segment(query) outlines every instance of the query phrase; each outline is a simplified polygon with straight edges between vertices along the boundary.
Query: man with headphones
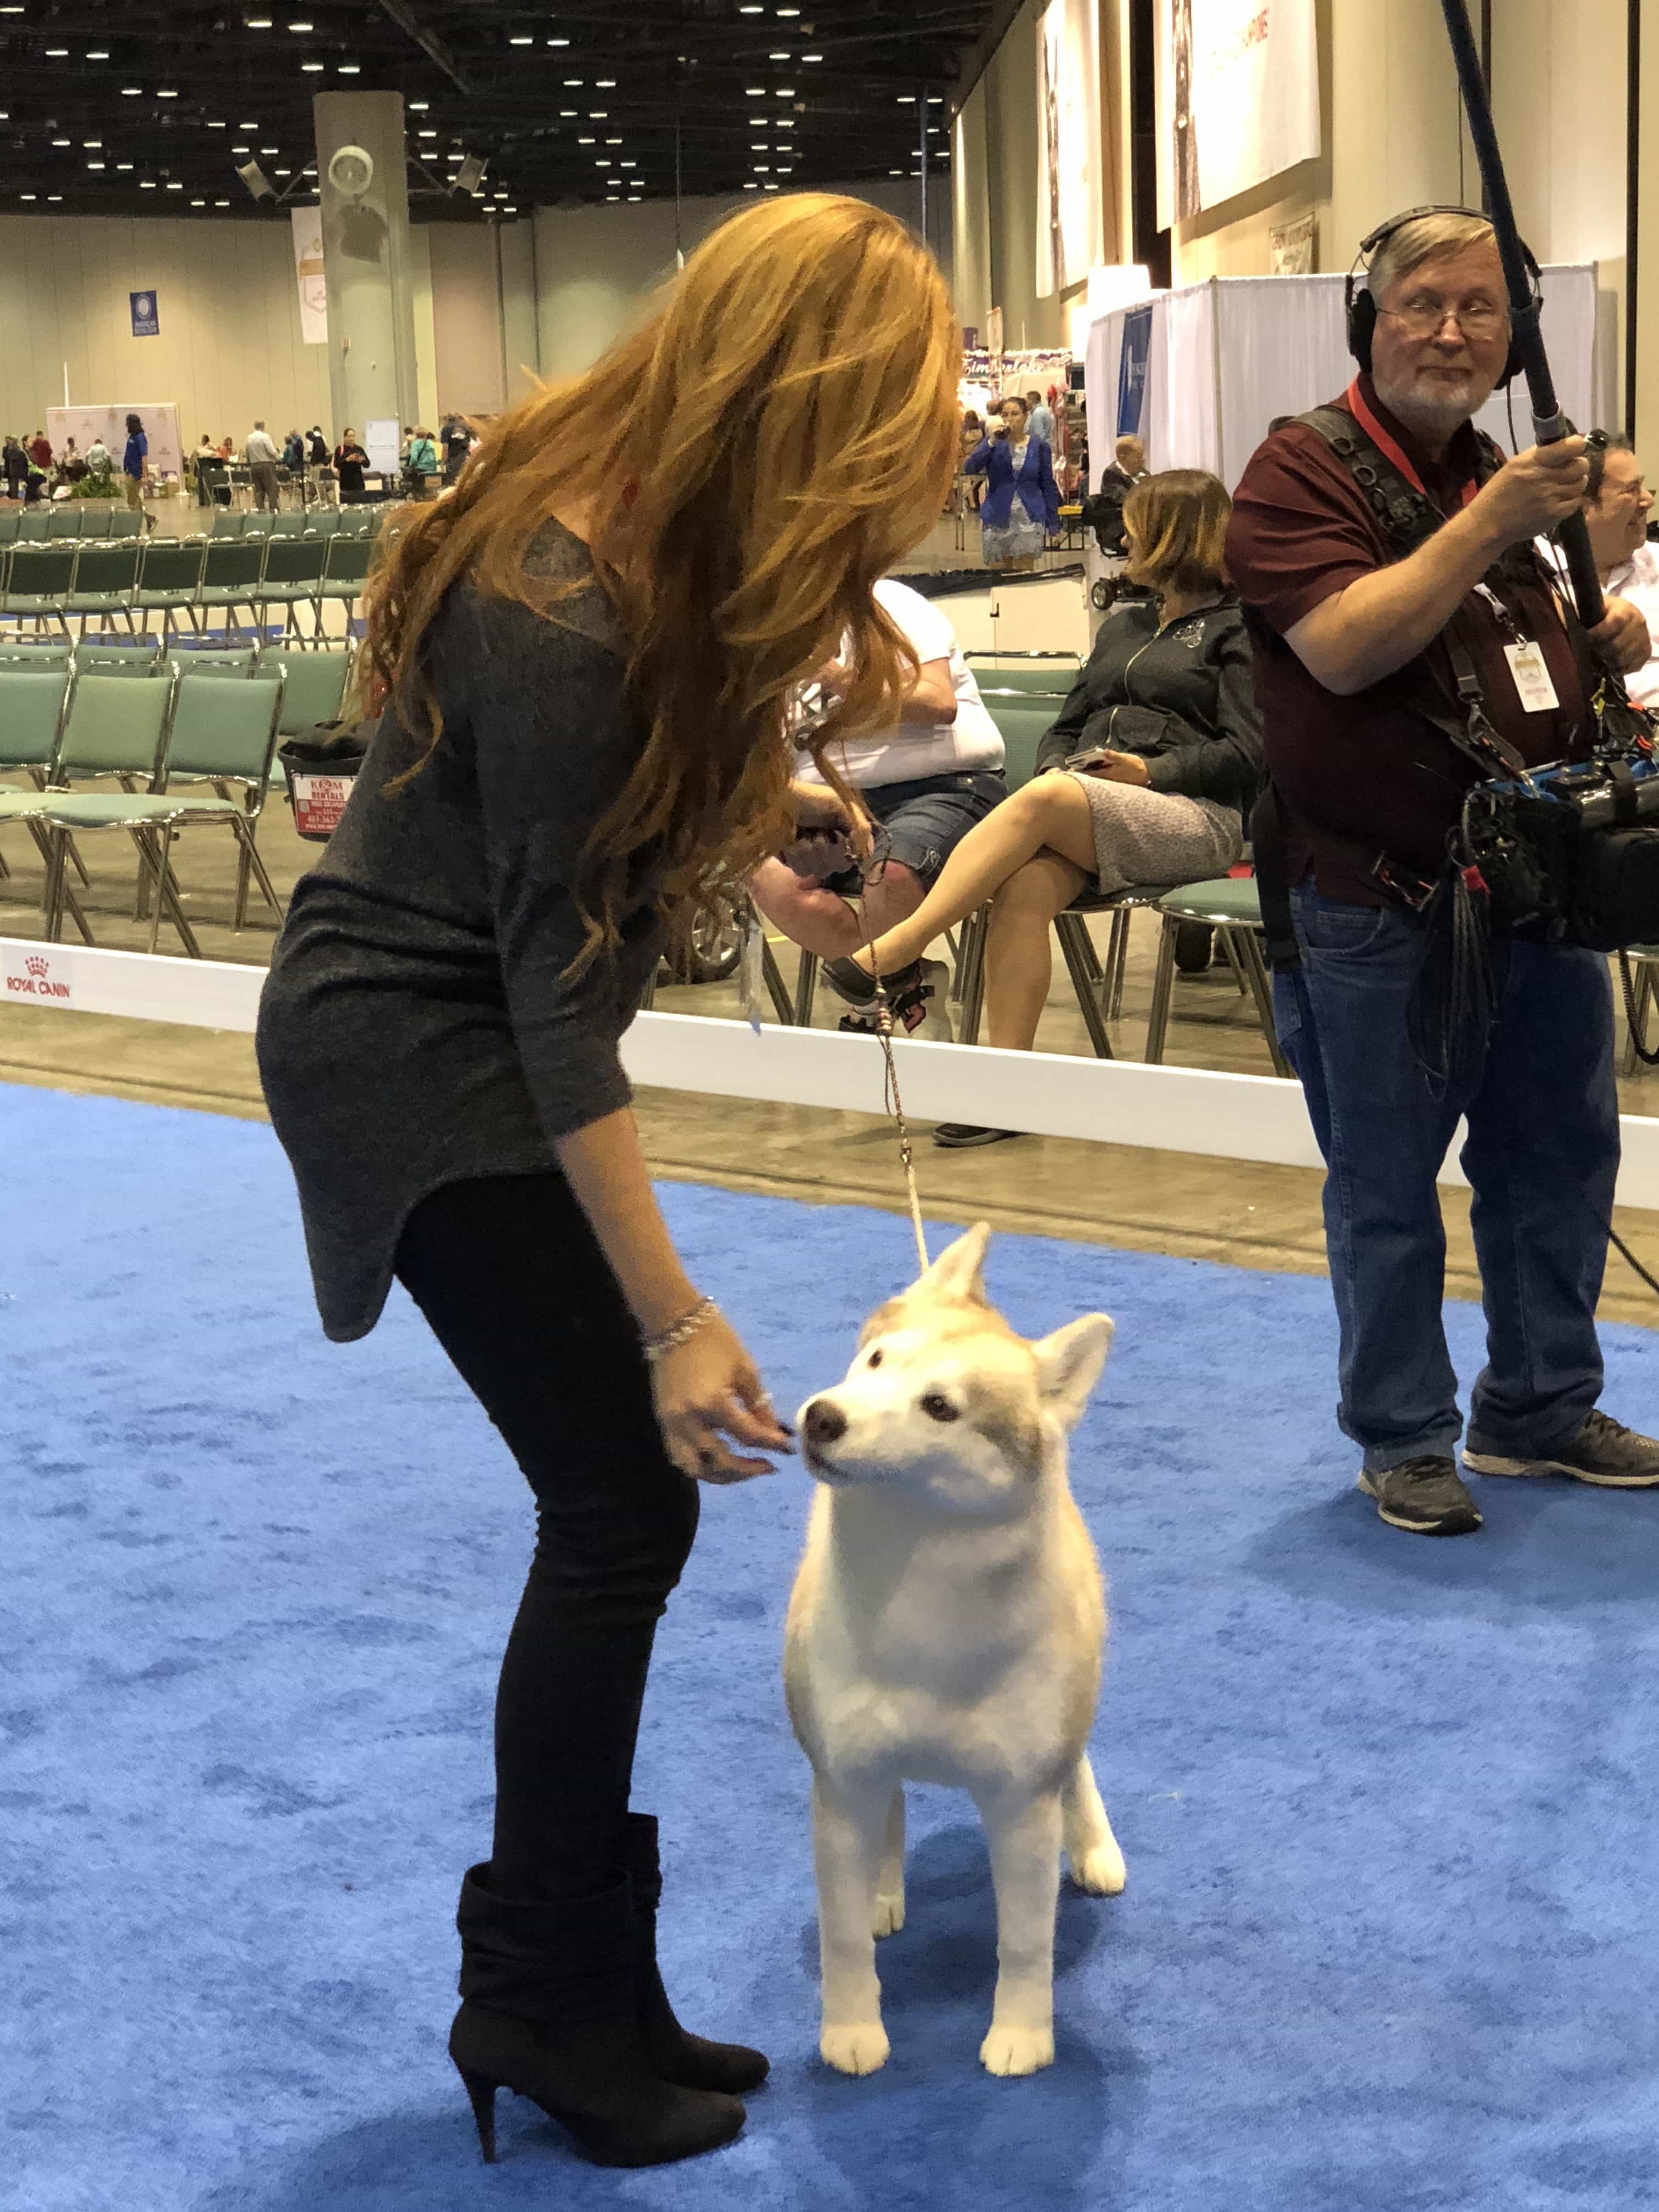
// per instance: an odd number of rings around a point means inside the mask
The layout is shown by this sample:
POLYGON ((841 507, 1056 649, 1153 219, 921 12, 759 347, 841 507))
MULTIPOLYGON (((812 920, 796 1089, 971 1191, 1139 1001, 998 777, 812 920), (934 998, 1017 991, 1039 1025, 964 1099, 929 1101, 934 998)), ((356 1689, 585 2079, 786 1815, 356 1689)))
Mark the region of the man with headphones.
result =
POLYGON ((1461 1115, 1488 1331, 1486 1366, 1473 1387, 1463 1468, 1483 1475, 1564 1476, 1611 1487, 1659 1486, 1659 1446, 1599 1410, 1603 1368, 1595 1324, 1620 1146, 1607 963, 1582 948, 1495 941, 1494 1018, 1480 1074, 1465 1087, 1433 1084, 1414 1054, 1408 1017, 1428 927, 1422 912, 1477 765, 1469 754, 1471 728, 1490 728, 1530 766, 1589 752, 1599 666, 1639 667, 1650 651, 1644 617, 1615 599, 1595 631, 1584 633, 1531 543, 1575 510, 1585 493, 1584 441, 1577 436, 1505 459, 1471 419, 1515 368, 1504 277, 1490 224, 1471 210, 1411 210, 1370 234, 1365 286, 1349 285, 1349 342, 1360 371, 1341 398, 1276 430, 1254 455, 1237 491, 1226 561, 1252 628, 1270 784, 1253 825, 1263 904, 1276 954, 1275 1010, 1282 1048, 1300 1078, 1325 1161, 1327 1248, 1340 1329, 1339 1420, 1364 1454, 1359 1483, 1389 1525, 1426 1534, 1472 1532, 1482 1516, 1452 1456, 1462 1425, 1441 1319, 1445 1243, 1435 1179, 1461 1115))

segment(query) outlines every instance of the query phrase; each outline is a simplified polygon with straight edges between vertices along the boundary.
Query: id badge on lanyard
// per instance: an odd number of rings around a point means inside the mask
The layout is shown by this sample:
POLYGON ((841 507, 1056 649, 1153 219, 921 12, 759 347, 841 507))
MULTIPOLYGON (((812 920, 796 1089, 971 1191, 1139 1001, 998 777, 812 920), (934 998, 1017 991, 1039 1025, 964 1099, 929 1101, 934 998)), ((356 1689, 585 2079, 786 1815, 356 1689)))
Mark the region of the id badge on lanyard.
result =
POLYGON ((1556 710, 1559 703, 1540 643, 1522 635, 1510 611, 1486 584, 1476 584, 1475 592, 1487 602, 1507 639, 1503 650, 1523 708, 1528 714, 1556 710))

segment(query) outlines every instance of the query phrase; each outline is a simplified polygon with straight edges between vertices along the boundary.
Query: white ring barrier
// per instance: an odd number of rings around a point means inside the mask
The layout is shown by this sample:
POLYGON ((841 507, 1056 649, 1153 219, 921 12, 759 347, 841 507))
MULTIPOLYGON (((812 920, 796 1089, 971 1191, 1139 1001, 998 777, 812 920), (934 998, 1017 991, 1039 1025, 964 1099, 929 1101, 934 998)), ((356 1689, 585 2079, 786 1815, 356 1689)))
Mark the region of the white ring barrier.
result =
MULTIPOLYGON (((1298 1084, 1274 1077, 901 1040, 895 1046, 907 1117, 917 1123, 956 1121, 1135 1147, 1309 1168, 1322 1165, 1298 1084)), ((653 1012, 639 1014, 622 1042, 623 1064, 635 1085, 883 1115, 883 1060, 875 1039, 768 1024, 757 1032, 743 1021, 653 1012)), ((252 1032, 265 971, 253 966, 0 938, 0 976, 6 1004, 252 1032)), ((1659 1212, 1659 1118, 1624 1115, 1618 1204, 1659 1212)), ((1459 1128, 1439 1180, 1461 1186, 1459 1128)))

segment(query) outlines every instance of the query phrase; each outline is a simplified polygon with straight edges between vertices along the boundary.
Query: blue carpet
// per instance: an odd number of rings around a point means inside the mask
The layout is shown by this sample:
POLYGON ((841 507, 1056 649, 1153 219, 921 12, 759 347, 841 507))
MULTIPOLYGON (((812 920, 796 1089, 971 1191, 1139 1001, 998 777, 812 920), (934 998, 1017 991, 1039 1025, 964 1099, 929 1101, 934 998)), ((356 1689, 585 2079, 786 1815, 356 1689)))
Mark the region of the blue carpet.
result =
MULTIPOLYGON (((893 2062, 862 2084, 817 2063, 806 1772, 781 1709, 778 1643, 808 1487, 799 1472, 706 1498, 702 1538, 659 1642, 637 1796, 665 1820, 667 1978, 696 2024, 753 2036, 776 2061, 740 2143, 695 2166, 624 2177, 581 2166, 531 2106, 504 2106, 504 2164, 483 2170, 441 2045, 453 1993, 457 1874, 487 1846, 491 1680, 526 1559, 532 1517, 518 1476, 402 1297, 367 1343, 331 1349, 315 1334, 285 1164, 262 1126, 13 1089, 0 1092, 9 1170, 0 1269, 0 1395, 9 1447, 0 1492, 0 1813, 5 1849, 0 1919, 0 2203, 24 2212, 429 2212, 540 2207, 1121 2212, 1621 2212, 1656 2202, 1659 1498, 1488 1483, 1485 1534, 1438 1545, 1383 1531, 1352 1486, 1354 1456, 1331 1422, 1333 1331, 1325 1284, 1019 1237, 993 1246, 994 1293, 1033 1333, 1096 1304, 1118 1317, 1117 1348, 1074 1455, 1074 1483, 1114 1584, 1115 1626, 1095 1760, 1131 1874, 1121 1900, 1063 1899, 1057 2065, 1029 2082, 993 2081, 975 2063, 993 1985, 985 1856, 966 1802, 924 1791, 915 1804, 909 1925, 881 1950, 893 2062)), ((784 1407, 839 1373, 864 1310, 907 1270, 901 1219, 670 1187, 664 1200, 697 1277, 728 1304, 784 1407)), ((1659 1422, 1653 1337, 1610 1328, 1610 1407, 1659 1422)), ((1462 1371, 1477 1364, 1479 1315, 1451 1316, 1462 1371)))

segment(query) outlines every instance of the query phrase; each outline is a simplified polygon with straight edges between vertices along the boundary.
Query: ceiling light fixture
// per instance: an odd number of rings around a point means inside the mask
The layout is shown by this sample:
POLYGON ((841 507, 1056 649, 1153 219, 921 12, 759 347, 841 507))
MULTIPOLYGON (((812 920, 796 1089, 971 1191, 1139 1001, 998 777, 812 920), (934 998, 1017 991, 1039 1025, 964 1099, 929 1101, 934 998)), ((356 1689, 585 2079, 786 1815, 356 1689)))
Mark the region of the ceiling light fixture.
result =
POLYGON ((533 44, 533 37, 527 35, 514 35, 508 38, 507 43, 513 46, 528 46, 533 44))
POLYGON ((46 58, 68 58, 69 50, 64 48, 44 49, 46 58))
POLYGON ((297 21, 288 23, 287 28, 292 33, 303 33, 311 32, 314 27, 312 22, 306 21, 297 21))
POLYGON ((410 112, 428 112, 429 106, 428 102, 422 100, 412 100, 407 103, 410 112))
POLYGON ((142 96, 142 87, 128 87, 121 88, 122 96, 142 96))
POLYGON ((301 64, 303 73, 319 73, 325 70, 326 64, 319 61, 311 61, 301 64))
POLYGON ((139 184, 139 189, 153 190, 157 188, 154 180, 149 179, 142 179, 139 184))
POLYGON ((343 64, 338 65, 337 73, 343 75, 356 75, 361 73, 360 65, 353 64, 343 64))
POLYGON ((132 171, 134 166, 131 161, 118 162, 116 166, 118 172, 125 172, 129 173, 132 171))
POLYGON ((176 99, 179 95, 176 89, 158 89, 155 97, 159 100, 168 100, 176 99))
POLYGON ((85 58, 90 61, 106 61, 110 58, 107 50, 88 50, 85 58))
POLYGON ((822 62, 823 58, 821 53, 810 52, 802 54, 799 58, 804 64, 818 64, 822 62))

